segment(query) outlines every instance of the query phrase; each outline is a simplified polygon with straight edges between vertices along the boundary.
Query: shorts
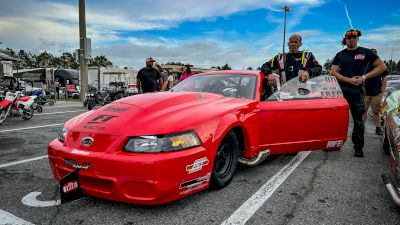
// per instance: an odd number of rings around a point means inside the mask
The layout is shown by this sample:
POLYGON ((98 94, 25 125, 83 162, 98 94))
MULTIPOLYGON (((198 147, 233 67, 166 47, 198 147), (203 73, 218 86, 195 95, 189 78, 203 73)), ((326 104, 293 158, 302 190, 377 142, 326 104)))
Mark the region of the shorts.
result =
POLYGON ((368 111, 369 106, 371 106, 372 112, 375 114, 379 114, 381 110, 381 102, 383 94, 381 93, 375 96, 367 96, 367 95, 364 97, 364 101, 365 111, 368 111))

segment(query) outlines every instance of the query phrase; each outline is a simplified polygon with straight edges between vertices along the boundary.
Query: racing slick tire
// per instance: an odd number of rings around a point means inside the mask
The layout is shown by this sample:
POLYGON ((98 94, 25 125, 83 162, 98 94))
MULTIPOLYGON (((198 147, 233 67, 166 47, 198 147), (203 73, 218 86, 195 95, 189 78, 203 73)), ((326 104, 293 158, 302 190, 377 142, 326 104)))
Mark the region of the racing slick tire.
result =
POLYGON ((223 139, 218 147, 214 161, 212 173, 211 178, 211 184, 210 184, 213 189, 220 189, 226 186, 230 183, 233 178, 236 171, 238 162, 239 154, 239 150, 237 138, 233 131, 229 131, 223 139))
POLYGON ((49 106, 54 106, 54 101, 53 100, 49 100, 48 102, 49 106))
POLYGON ((22 118, 25 120, 30 120, 32 117, 34 112, 29 108, 25 109, 24 109, 22 114, 22 118))

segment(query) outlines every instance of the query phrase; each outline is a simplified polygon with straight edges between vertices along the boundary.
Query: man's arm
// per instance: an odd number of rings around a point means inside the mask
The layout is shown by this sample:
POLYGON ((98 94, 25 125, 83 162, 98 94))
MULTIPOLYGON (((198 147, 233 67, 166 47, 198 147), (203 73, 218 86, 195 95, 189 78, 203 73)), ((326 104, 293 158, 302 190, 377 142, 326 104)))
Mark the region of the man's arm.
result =
POLYGON ((310 78, 315 77, 321 75, 322 71, 322 67, 318 62, 313 54, 311 54, 310 58, 309 58, 307 63, 308 65, 307 71, 309 74, 310 78))
POLYGON ((272 70, 278 69, 278 61, 275 57, 268 61, 262 65, 261 70, 268 79, 269 86, 270 85, 275 85, 275 79, 272 73, 272 70))
POLYGON ((331 69, 331 75, 335 76, 338 81, 346 82, 356 86, 360 85, 364 81, 359 77, 361 76, 357 76, 350 78, 346 77, 340 74, 339 71, 340 67, 337 65, 332 64, 331 69))
POLYGON ((381 74, 382 73, 386 70, 387 70, 387 68, 384 62, 379 58, 375 60, 372 65, 374 66, 374 69, 367 73, 363 75, 365 80, 369 78, 374 77, 381 74))
POLYGON ((382 77, 382 83, 381 90, 383 94, 387 86, 387 76, 383 76, 385 77, 382 77))

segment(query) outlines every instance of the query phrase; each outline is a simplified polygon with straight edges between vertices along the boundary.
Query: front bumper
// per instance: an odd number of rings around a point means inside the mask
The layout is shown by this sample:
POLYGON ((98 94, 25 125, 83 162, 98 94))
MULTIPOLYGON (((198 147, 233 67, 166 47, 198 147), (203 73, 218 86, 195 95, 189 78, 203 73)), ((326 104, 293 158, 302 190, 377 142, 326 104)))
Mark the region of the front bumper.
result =
POLYGON ((118 152, 110 153, 104 152, 82 151, 66 147, 56 139, 49 143, 48 148, 49 161, 52 171, 54 177, 58 180, 74 170, 78 166, 83 167, 79 173, 79 180, 83 190, 86 195, 115 201, 138 204, 150 205, 161 204, 173 201, 208 188, 212 169, 212 163, 214 159, 215 151, 209 151, 201 146, 187 150, 165 153, 134 153, 118 152))

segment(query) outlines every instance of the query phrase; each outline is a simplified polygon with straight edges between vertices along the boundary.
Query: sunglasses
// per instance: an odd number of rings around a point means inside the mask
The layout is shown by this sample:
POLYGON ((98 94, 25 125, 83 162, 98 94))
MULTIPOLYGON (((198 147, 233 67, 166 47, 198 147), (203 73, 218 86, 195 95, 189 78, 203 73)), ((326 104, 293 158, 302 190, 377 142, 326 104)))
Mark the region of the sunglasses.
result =
POLYGON ((345 36, 352 36, 350 35, 358 36, 358 31, 354 30, 350 31, 347 31, 345 34, 345 36))
POLYGON ((350 40, 351 39, 356 39, 358 37, 356 36, 352 35, 350 36, 346 36, 346 39, 350 40))

